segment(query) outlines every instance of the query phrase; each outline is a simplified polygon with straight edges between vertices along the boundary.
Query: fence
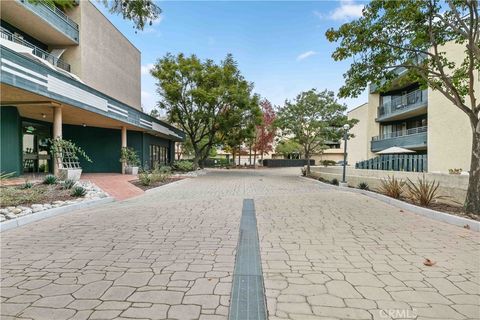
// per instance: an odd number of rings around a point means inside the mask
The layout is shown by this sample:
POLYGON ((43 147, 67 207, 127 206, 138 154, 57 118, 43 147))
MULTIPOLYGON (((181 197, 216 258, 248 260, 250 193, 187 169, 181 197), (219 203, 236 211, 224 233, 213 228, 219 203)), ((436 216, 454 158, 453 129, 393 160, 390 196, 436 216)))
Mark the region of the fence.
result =
POLYGON ((396 171, 419 172, 427 172, 427 154, 417 155, 419 154, 407 155, 401 154, 399 155, 384 155, 373 158, 368 160, 357 162, 355 166, 356 169, 362 169, 385 170, 396 171))
MULTIPOLYGON (((263 162, 263 166, 268 167, 302 167, 308 164, 306 159, 264 159, 263 162)), ((311 159, 310 161, 310 165, 315 165, 315 160, 311 159)))

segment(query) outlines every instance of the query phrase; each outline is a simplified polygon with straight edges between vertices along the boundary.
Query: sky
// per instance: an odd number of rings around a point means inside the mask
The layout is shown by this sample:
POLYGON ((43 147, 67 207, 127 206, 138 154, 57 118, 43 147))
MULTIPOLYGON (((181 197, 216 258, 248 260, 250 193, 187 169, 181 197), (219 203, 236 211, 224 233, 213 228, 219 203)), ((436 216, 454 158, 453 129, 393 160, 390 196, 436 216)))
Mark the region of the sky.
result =
MULTIPOLYGON (((123 20, 121 16, 113 15, 97 1, 93 2, 141 52, 142 84, 142 105, 145 112, 150 112, 160 98, 157 94, 155 79, 149 74, 149 70, 158 59, 169 53, 195 54, 202 59, 212 59, 218 63, 229 53, 233 54, 244 77, 254 83, 254 92, 259 94, 276 105, 283 105, 286 99, 292 99, 301 92, 312 88, 333 90, 336 94, 343 83, 343 74, 348 70, 349 61, 336 62, 330 57, 336 46, 326 40, 325 31, 332 27, 336 28, 345 23, 360 16, 364 3, 351 0, 335 1, 161 1, 157 3, 162 10, 161 17, 142 31, 135 31, 132 22, 123 20)), ((339 99, 352 109, 368 100, 365 93, 357 98, 339 99)))

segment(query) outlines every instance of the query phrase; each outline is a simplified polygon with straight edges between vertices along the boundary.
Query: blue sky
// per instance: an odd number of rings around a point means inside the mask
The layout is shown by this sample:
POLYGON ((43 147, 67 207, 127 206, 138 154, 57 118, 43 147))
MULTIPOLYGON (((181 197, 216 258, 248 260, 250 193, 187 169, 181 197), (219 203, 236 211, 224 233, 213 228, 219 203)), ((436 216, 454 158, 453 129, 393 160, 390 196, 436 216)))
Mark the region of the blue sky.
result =
MULTIPOLYGON (((362 2, 344 1, 317 1, 313 2, 301 1, 202 1, 184 2, 165 1, 157 2, 163 11, 161 18, 143 31, 135 31, 131 22, 125 21, 119 16, 109 14, 100 4, 95 3, 112 22, 142 53, 142 104, 146 112, 150 111, 159 99, 156 90, 155 80, 148 72, 154 62, 169 52, 175 54, 182 52, 186 54, 194 54, 203 59, 210 58, 218 62, 229 53, 233 54, 245 78, 255 83, 255 92, 268 99, 274 104, 281 105, 285 100, 294 98, 299 92, 313 88, 338 91, 343 82, 343 74, 348 68, 349 62, 335 62, 330 56, 336 46, 325 39, 325 31, 331 27, 337 27, 345 22, 356 18, 361 14, 362 2)), ((351 109, 366 101, 366 93, 358 98, 342 100, 351 109)))

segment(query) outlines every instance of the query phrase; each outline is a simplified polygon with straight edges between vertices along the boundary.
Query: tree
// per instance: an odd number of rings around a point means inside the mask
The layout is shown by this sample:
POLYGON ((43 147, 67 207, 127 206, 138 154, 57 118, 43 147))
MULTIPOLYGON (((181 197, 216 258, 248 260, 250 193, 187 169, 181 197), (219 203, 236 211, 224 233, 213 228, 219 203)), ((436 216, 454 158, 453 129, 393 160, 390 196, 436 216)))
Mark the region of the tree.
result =
POLYGON ((260 102, 262 117, 261 124, 256 127, 256 133, 254 142, 253 147, 255 153, 254 157, 254 161, 256 164, 256 156, 258 150, 263 161, 263 155, 273 150, 273 144, 276 133, 276 130, 274 124, 276 116, 273 108, 270 102, 266 98, 260 102))
POLYGON ((300 156, 302 152, 302 147, 299 143, 292 139, 285 139, 280 141, 277 145, 275 150, 277 154, 282 154, 284 158, 290 158, 292 155, 297 154, 300 156))
MULTIPOLYGON (((146 24, 152 25, 153 21, 157 19, 162 11, 156 4, 154 0, 101 0, 104 6, 109 9, 110 13, 119 14, 123 16, 123 19, 130 20, 134 23, 134 27, 139 30, 142 30, 146 24)), ((77 3, 73 0, 28 0, 33 3, 43 3, 52 7, 59 7, 64 10, 74 7, 77 3)))
POLYGON ((419 82, 422 86, 437 90, 452 102, 452 106, 462 111, 469 118, 472 134, 472 148, 469 183, 465 205, 467 212, 480 215, 480 123, 479 119, 480 107, 478 92, 478 71, 480 67, 480 33, 478 0, 428 0, 422 1, 408 0, 398 1, 374 0, 366 5, 361 18, 341 26, 338 30, 330 29, 326 34, 328 40, 339 43, 332 56, 337 61, 354 58, 352 65, 345 75, 345 84, 340 91, 340 97, 358 96, 370 82, 384 89, 389 87, 394 79, 398 78, 397 70, 405 70, 404 82, 419 82), (455 43, 464 48, 465 57, 448 56, 444 46, 448 43, 455 43))
POLYGON ((282 134, 286 136, 292 136, 303 148, 304 155, 307 160, 307 173, 310 173, 310 158, 313 153, 321 151, 324 146, 326 141, 331 140, 335 141, 340 139, 343 133, 340 128, 347 123, 353 126, 357 121, 353 119, 349 120, 345 114, 347 107, 337 102, 334 93, 326 90, 318 93, 315 88, 305 92, 301 92, 296 98, 294 102, 286 101, 284 106, 279 109, 277 116, 277 124, 282 130, 282 134))
POLYGON ((158 110, 158 109, 155 108, 151 110, 150 115, 150 116, 155 118, 158 119, 160 118, 160 114, 158 110))
POLYGON ((225 118, 226 120, 222 123, 222 127, 217 137, 219 143, 223 143, 229 149, 232 151, 233 160, 235 164, 235 158, 236 150, 238 149, 239 161, 240 159, 241 146, 246 143, 253 141, 255 134, 256 126, 260 124, 261 120, 261 111, 258 103, 259 99, 257 95, 254 95, 251 100, 249 105, 246 109, 229 110, 231 113, 225 118))
POLYGON ((191 143, 194 153, 193 163, 195 168, 207 157, 213 145, 219 141, 223 140, 224 136, 229 133, 229 128, 233 130, 237 125, 234 119, 245 112, 249 112, 257 99, 252 93, 253 85, 245 80, 238 69, 237 64, 230 54, 218 65, 211 60, 201 61, 194 55, 187 57, 182 54, 175 56, 168 54, 166 56, 158 60, 151 73, 157 80, 157 90, 161 98, 158 107, 166 110, 169 121, 177 124, 186 134, 191 143))

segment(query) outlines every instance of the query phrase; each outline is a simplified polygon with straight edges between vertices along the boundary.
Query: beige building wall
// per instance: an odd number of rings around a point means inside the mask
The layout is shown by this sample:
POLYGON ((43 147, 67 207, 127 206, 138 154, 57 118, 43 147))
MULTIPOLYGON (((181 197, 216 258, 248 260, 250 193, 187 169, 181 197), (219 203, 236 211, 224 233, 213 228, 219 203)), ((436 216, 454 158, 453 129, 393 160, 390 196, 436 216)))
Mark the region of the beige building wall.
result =
MULTIPOLYGON (((371 119, 370 103, 365 103, 348 112, 348 119, 356 119, 360 121, 349 131, 355 136, 348 141, 347 150, 347 162, 351 165, 355 165, 356 162, 368 159, 371 157, 370 146, 371 134, 373 134, 375 124, 375 118, 371 119)), ((343 141, 342 146, 343 148, 343 141)))
POLYGON ((78 46, 69 47, 63 55, 62 58, 71 65, 72 73, 78 76, 86 84, 136 109, 141 110, 141 53, 90 1, 82 0, 79 5, 68 12, 69 16, 79 24, 80 39, 78 46))
MULTIPOLYGON (((434 172, 448 173, 448 169, 461 168, 464 172, 469 171, 470 165, 472 138, 472 129, 467 115, 464 113, 438 91, 434 91, 428 88, 428 172, 434 172)), ((447 57, 459 65, 465 56, 464 46, 453 43, 446 44, 447 57)), ((480 94, 480 84, 477 77, 475 87, 475 91, 480 94)))

